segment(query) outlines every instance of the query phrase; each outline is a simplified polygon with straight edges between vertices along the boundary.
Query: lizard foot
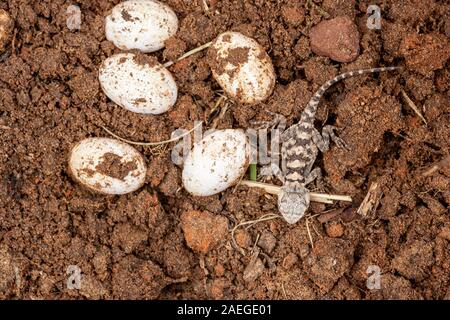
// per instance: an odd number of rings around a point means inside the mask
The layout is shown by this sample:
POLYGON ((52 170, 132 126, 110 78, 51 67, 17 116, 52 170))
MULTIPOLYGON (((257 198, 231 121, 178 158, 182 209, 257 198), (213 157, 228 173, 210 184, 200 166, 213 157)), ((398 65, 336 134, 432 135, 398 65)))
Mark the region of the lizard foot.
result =
POLYGON ((343 148, 344 149, 349 150, 347 143, 341 138, 336 135, 334 131, 338 129, 337 127, 330 125, 326 125, 328 126, 324 126, 322 130, 322 136, 328 136, 339 148, 343 148))
POLYGON ((272 129, 277 128, 283 132, 286 126, 286 119, 283 115, 266 110, 264 111, 266 112, 273 116, 273 119, 269 121, 250 121, 250 124, 255 127, 255 129, 259 130, 266 129, 272 129))
POLYGON ((262 181, 267 181, 271 179, 273 177, 275 177, 283 183, 284 183, 284 177, 280 168, 276 164, 272 163, 273 164, 263 166, 260 172, 263 177, 262 181))

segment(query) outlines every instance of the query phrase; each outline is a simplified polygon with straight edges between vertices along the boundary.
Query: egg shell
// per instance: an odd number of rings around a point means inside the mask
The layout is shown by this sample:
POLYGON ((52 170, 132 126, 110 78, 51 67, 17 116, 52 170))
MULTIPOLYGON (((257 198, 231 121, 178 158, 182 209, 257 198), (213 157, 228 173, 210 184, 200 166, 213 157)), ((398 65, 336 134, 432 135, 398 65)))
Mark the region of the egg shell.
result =
POLYGON ((99 79, 102 89, 109 98, 117 104, 130 111, 138 113, 149 114, 160 114, 166 111, 175 104, 178 92, 176 83, 170 72, 162 65, 152 58, 141 55, 139 57, 131 53, 120 53, 112 56, 106 59, 99 68, 99 79))
POLYGON ((137 49, 143 52, 153 52, 159 50, 164 47, 164 42, 176 33, 178 28, 178 18, 171 8, 165 4, 154 0, 128 0, 120 3, 113 8, 110 15, 107 16, 105 22, 105 31, 107 39, 120 49, 125 50, 137 49))
POLYGON ((145 180, 147 168, 143 156, 135 149, 131 146, 118 140, 107 138, 87 138, 77 143, 72 149, 69 156, 68 170, 73 179, 91 190, 106 194, 124 194, 132 192, 143 186, 145 180))
POLYGON ((247 136, 242 130, 231 129, 216 131, 206 136, 200 141, 195 143, 191 151, 187 156, 184 163, 182 174, 182 179, 185 189, 190 193, 197 196, 209 196, 221 192, 236 183, 245 172, 248 166, 249 160, 249 148, 247 136))
POLYGON ((10 41, 11 36, 13 29, 14 22, 9 13, 2 9, 0 9, 0 52, 1 54, 4 50, 6 46, 10 41))
POLYGON ((208 50, 208 59, 212 72, 214 78, 228 95, 241 103, 254 104, 261 102, 268 98, 272 94, 276 80, 276 76, 271 59, 259 43, 253 39, 236 32, 226 32, 219 35, 208 50))

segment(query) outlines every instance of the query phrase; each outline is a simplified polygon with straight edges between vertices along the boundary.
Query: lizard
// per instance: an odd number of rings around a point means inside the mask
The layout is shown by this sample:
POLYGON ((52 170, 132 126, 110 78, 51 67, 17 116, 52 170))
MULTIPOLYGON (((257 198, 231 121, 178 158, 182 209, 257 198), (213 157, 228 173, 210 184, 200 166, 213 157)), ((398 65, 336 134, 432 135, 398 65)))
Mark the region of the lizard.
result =
POLYGON ((324 126, 321 134, 314 126, 314 122, 315 116, 320 99, 331 86, 340 81, 347 78, 359 75, 400 69, 400 67, 381 67, 379 68, 362 69, 343 73, 328 81, 317 90, 312 97, 301 114, 299 122, 289 127, 281 133, 281 155, 283 166, 283 173, 277 165, 272 166, 275 175, 281 180, 283 184, 278 195, 278 209, 287 223, 294 224, 303 217, 310 204, 310 198, 309 191, 306 186, 313 181, 321 177, 321 172, 319 167, 312 169, 319 150, 322 152, 328 151, 330 147, 330 139, 340 147, 346 147, 345 142, 334 134, 336 127, 329 125, 324 126))

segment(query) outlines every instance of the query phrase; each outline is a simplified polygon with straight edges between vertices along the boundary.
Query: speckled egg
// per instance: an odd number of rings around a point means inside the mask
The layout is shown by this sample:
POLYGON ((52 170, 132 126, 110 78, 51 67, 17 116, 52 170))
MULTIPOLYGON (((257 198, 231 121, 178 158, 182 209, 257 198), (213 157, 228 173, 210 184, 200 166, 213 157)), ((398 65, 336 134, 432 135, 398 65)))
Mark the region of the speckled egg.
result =
POLYGON ((182 174, 182 179, 185 189, 190 193, 197 196, 209 196, 220 192, 237 183, 248 167, 249 159, 249 150, 247 137, 243 130, 231 129, 219 130, 208 135, 194 145, 192 150, 187 156, 184 163, 182 174))
POLYGON ((272 62, 270 58, 259 43, 253 39, 236 32, 225 32, 218 36, 211 46, 208 51, 208 59, 212 72, 213 76, 226 93, 229 96, 242 103, 251 104, 255 104, 263 101, 271 95, 275 86, 276 76, 272 62))
POLYGON ((123 50, 137 49, 143 52, 154 52, 164 47, 164 42, 176 33, 178 28, 178 20, 176 15, 170 7, 163 3, 153 0, 128 0, 120 3, 113 8, 110 15, 106 16, 105 28, 106 38, 119 48, 123 50))
POLYGON ((175 104, 177 97, 177 86, 170 72, 153 58, 141 54, 137 55, 130 53, 122 53, 111 56, 104 61, 99 70, 99 80, 102 88, 105 93, 112 101, 126 109, 133 112, 147 114, 160 114, 166 111, 175 104))
POLYGON ((69 156, 68 166, 68 170, 73 179, 89 189, 106 194, 124 194, 132 192, 142 187, 145 181, 147 167, 143 156, 135 149, 131 146, 118 140, 107 138, 87 138, 77 143, 72 149, 69 156))

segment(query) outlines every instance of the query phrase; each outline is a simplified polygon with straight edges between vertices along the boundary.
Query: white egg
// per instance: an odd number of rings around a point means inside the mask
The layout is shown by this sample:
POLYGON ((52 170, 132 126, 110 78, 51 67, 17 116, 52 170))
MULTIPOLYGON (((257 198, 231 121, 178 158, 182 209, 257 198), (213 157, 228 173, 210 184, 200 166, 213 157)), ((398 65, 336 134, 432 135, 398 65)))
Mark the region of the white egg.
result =
POLYGON ((147 114, 160 114, 166 111, 175 104, 177 97, 177 86, 175 81, 171 74, 165 67, 149 57, 139 56, 129 53, 120 53, 112 56, 106 59, 100 67, 99 72, 99 80, 102 88, 105 93, 112 101, 126 109, 133 112, 147 114))
POLYGON ((143 52, 154 52, 164 47, 164 42, 176 33, 178 28, 178 20, 176 15, 170 7, 158 1, 152 0, 128 0, 120 3, 113 8, 110 15, 107 16, 105 26, 106 38, 119 48, 123 50, 137 49, 143 52))
POLYGON ((253 104, 263 101, 271 95, 275 86, 276 76, 271 60, 260 44, 253 39, 236 32, 226 32, 219 35, 208 51, 209 62, 213 76, 226 93, 231 97, 242 103, 253 104))
POLYGON ((216 131, 208 135, 198 142, 194 144, 193 148, 186 158, 184 164, 182 174, 182 179, 185 189, 190 193, 197 196, 209 196, 220 192, 237 183, 239 179, 245 172, 248 166, 249 160, 249 148, 246 134, 241 130, 231 129, 216 131))
POLYGON ((69 173, 75 180, 91 190, 106 194, 124 194, 132 192, 143 186, 145 179, 147 170, 145 161, 142 155, 135 149, 129 145, 118 140, 107 138, 87 138, 77 143, 72 149, 70 153, 68 165, 69 173))

